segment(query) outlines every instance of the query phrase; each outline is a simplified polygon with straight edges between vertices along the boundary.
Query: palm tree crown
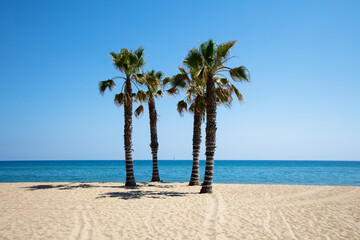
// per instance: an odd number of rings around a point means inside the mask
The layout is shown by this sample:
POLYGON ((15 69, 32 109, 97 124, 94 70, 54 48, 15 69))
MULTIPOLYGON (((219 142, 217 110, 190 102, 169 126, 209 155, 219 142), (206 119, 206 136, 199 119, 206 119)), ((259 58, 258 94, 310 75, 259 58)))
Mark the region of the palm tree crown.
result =
POLYGON ((161 71, 157 71, 153 70, 146 73, 138 74, 136 74, 136 76, 137 82, 145 86, 147 90, 143 91, 144 90, 138 90, 136 94, 135 96, 134 94, 135 99, 133 99, 137 102, 138 101, 141 103, 139 107, 134 111, 134 116, 139 117, 143 114, 144 110, 142 103, 145 102, 149 101, 149 100, 152 96, 156 98, 162 97, 163 95, 162 87, 164 81, 168 81, 168 77, 164 79, 164 75, 161 71))
POLYGON ((227 102, 232 99, 230 94, 235 93, 236 97, 241 101, 243 101, 243 97, 237 88, 222 74, 225 72, 229 72, 231 78, 236 82, 250 82, 249 73, 246 67, 242 66, 231 68, 224 65, 226 64, 231 57, 229 57, 230 51, 235 44, 236 40, 218 45, 212 40, 202 43, 198 49, 195 48, 191 49, 183 62, 188 69, 193 69, 198 80, 204 85, 206 84, 206 80, 210 77, 214 80, 217 85, 216 92, 219 99, 216 101, 227 102))

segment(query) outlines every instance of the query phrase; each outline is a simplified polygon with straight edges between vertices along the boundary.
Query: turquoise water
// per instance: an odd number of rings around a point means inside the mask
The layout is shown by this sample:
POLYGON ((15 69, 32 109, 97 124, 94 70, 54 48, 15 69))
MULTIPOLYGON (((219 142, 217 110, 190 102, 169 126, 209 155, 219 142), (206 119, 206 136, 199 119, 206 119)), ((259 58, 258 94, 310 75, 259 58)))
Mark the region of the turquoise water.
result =
MULTIPOLYGON (((221 161, 215 161, 214 180, 215 183, 258 184, 279 184, 302 185, 327 185, 360 186, 360 162, 356 161, 221 161)), ((0 161, 0 182, 125 182, 125 165, 124 161, 102 161, 0 161)), ((161 179, 166 182, 187 182, 190 177, 192 165, 192 161, 173 160, 159 161, 160 175, 161 179)), ((135 160, 134 165, 135 177, 137 182, 146 182, 151 180, 152 162, 148 161, 135 160)), ((200 167, 201 179, 204 171, 205 161, 200 161, 200 167)))

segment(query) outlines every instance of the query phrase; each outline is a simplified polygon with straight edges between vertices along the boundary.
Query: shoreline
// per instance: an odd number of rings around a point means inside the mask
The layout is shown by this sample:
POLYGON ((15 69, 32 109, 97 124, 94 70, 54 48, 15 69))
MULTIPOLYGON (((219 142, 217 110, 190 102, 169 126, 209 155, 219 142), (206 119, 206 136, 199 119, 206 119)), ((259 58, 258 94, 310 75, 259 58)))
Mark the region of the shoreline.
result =
MULTIPOLYGON (((273 183, 269 184, 247 183, 213 183, 213 185, 245 185, 272 186, 297 186, 301 187, 302 186, 307 187, 305 186, 311 187, 309 186, 316 187, 359 187, 360 189, 360 185, 327 185, 305 184, 277 184, 273 183)), ((101 184, 107 183, 114 184, 125 184, 125 182, 116 182, 108 181, 110 182, 86 181, 79 181, 69 182, 63 181, 55 182, 57 181, 53 182, 0 182, 0 186, 2 184, 39 184, 37 185, 46 184, 98 184, 96 183, 101 184)), ((181 184, 188 185, 189 182, 157 182, 153 182, 147 181, 149 182, 139 182, 135 183, 139 186, 142 186, 150 184, 181 184)), ((200 187, 200 185, 198 186, 188 186, 191 187, 200 187)), ((128 187, 130 189, 134 187, 128 187)))
MULTIPOLYGON (((277 184, 273 183, 269 184, 249 183, 213 183, 213 185, 249 185, 270 186, 304 186, 325 187, 360 187, 360 185, 327 185, 305 184, 277 184)), ((75 181, 71 182, 63 181, 55 181, 51 182, 45 181, 43 182, 0 182, 0 186, 2 184, 56 184, 60 183, 65 184, 94 184, 98 183, 101 184, 105 183, 118 184, 125 184, 125 181, 121 182, 107 181, 103 182, 95 181, 75 181)), ((187 185, 189 183, 188 181, 184 182, 153 182, 150 181, 146 182, 135 182, 140 186, 150 184, 183 184, 187 185)), ((191 187, 198 187, 196 186, 188 186, 191 187)), ((133 187, 129 187, 129 189, 131 188, 133 187)))
POLYGON ((0 183, 0 239, 7 239, 201 239, 315 239, 319 238, 338 239, 360 239, 360 186, 277 185, 257 184, 214 184, 214 194, 199 194, 200 186, 187 186, 187 183, 139 183, 137 188, 125 188, 124 183, 110 182, 24 182, 20 183, 0 183))

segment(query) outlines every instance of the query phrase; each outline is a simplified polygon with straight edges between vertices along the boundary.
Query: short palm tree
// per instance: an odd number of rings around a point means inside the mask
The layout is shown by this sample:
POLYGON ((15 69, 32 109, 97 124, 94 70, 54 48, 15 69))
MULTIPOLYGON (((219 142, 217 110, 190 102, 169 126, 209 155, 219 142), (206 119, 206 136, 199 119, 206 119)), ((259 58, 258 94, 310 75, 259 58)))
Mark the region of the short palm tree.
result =
POLYGON ((99 90, 102 95, 106 89, 112 90, 115 86, 114 79, 123 79, 124 81, 120 93, 116 94, 114 100, 115 104, 119 106, 124 105, 124 145, 125 153, 126 175, 126 181, 125 186, 136 186, 133 168, 132 150, 132 104, 134 95, 132 92, 132 83, 136 85, 136 75, 140 72, 142 68, 145 64, 143 51, 145 50, 141 47, 133 51, 126 49, 121 49, 119 53, 110 52, 110 54, 113 58, 114 65, 120 72, 124 73, 124 76, 115 77, 111 79, 104 81, 99 81, 99 90))
MULTIPOLYGON (((157 114, 155 105, 155 101, 154 97, 157 98, 162 96, 162 92, 161 88, 163 81, 163 73, 160 71, 157 72, 154 70, 151 71, 144 74, 137 74, 138 82, 146 86, 147 90, 146 92, 139 90, 136 95, 136 99, 142 103, 147 100, 148 104, 149 112, 151 141, 150 146, 152 155, 153 165, 152 178, 151 182, 161 181, 160 179, 158 165, 158 149, 159 143, 158 145, 157 128, 157 114)), ((134 115, 139 118, 145 110, 142 104, 135 110, 134 115)))
POLYGON ((177 105, 177 109, 180 115, 183 116, 183 112, 188 110, 194 115, 193 132, 193 153, 192 151, 193 159, 192 170, 190 179, 189 184, 191 186, 200 185, 201 183, 199 172, 199 158, 201 139, 201 126, 205 116, 205 87, 200 81, 196 81, 195 71, 190 71, 190 78, 184 69, 179 67, 180 73, 172 77, 171 82, 172 88, 167 91, 171 95, 179 89, 186 89, 186 99, 179 101, 177 105), (188 104, 190 105, 188 109, 188 104))
POLYGON ((205 176, 200 193, 212 193, 212 186, 214 163, 214 157, 216 145, 216 115, 217 93, 222 93, 223 96, 228 97, 228 94, 234 92, 240 101, 243 98, 239 91, 223 74, 224 72, 228 72, 234 81, 244 82, 249 82, 248 70, 243 66, 232 68, 225 66, 225 63, 230 59, 229 54, 231 48, 235 45, 236 41, 231 41, 218 45, 212 40, 210 40, 200 45, 199 49, 195 48, 190 50, 183 62, 186 67, 190 69, 196 69, 196 75, 201 82, 205 85, 206 93, 205 99, 206 109, 206 157, 205 176), (216 88, 215 83, 220 87, 216 88), (227 91, 222 87, 226 87, 227 91))

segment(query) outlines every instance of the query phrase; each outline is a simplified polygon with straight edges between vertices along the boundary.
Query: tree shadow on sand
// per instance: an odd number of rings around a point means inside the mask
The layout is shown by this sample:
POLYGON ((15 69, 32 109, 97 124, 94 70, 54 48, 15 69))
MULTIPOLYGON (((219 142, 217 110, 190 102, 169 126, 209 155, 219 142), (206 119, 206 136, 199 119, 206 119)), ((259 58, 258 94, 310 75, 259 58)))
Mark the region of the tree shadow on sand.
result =
MULTIPOLYGON (((22 187, 30 191, 41 190, 53 189, 64 190, 70 190, 80 188, 109 188, 124 189, 124 191, 114 192, 110 192, 102 194, 96 198, 117 198, 125 200, 131 199, 150 198, 180 197, 196 193, 188 192, 165 191, 153 190, 142 190, 142 188, 151 187, 163 189, 167 188, 168 189, 177 187, 175 185, 168 183, 155 183, 153 182, 149 183, 139 183, 134 187, 127 187, 123 185, 100 185, 85 183, 53 184, 44 184, 22 187)), ((100 183, 105 184, 105 182, 100 183)))
POLYGON ((125 200, 133 199, 148 198, 156 198, 163 199, 169 197, 181 197, 186 196, 191 194, 195 194, 196 193, 189 192, 185 192, 165 191, 149 191, 135 190, 137 191, 119 192, 111 192, 105 193, 98 197, 96 198, 106 198, 108 197, 113 198, 117 198, 125 200))
POLYGON ((25 188, 32 191, 35 190, 52 189, 66 190, 70 190, 76 188, 89 188, 100 187, 102 186, 91 185, 93 184, 88 184, 70 185, 63 185, 65 184, 59 185, 52 185, 49 184, 45 185, 36 185, 27 187, 23 187, 25 188))
MULTIPOLYGON (((65 190, 69 190, 79 188, 111 188, 132 189, 137 189, 143 187, 148 187, 167 188, 173 188, 176 186, 162 182, 158 183, 149 183, 145 182, 143 183, 139 183, 135 186, 131 187, 122 185, 93 185, 97 183, 95 183, 91 184, 82 182, 80 184, 75 182, 74 183, 64 184, 58 184, 60 185, 54 184, 43 184, 26 187, 23 188, 33 191, 34 190, 54 189, 65 190)), ((98 182, 102 184, 107 183, 108 182, 98 182)))
MULTIPOLYGON (((29 186, 24 188, 30 191, 51 189, 66 190, 70 190, 80 188, 109 188, 124 189, 118 192, 111 192, 103 193, 95 199, 104 198, 117 198, 125 200, 133 199, 148 198, 156 198, 163 199, 169 197, 183 197, 187 195, 196 194, 192 192, 187 192, 165 191, 161 191, 156 189, 165 189, 175 188, 176 186, 172 184, 168 183, 156 183, 153 182, 149 183, 139 183, 134 187, 126 187, 123 185, 101 185, 94 183, 91 184, 87 183, 80 183, 58 184, 44 184, 29 186), (158 188, 153 190, 143 189, 148 187, 150 188, 158 188)), ((104 182, 100 184, 105 184, 104 182)))

